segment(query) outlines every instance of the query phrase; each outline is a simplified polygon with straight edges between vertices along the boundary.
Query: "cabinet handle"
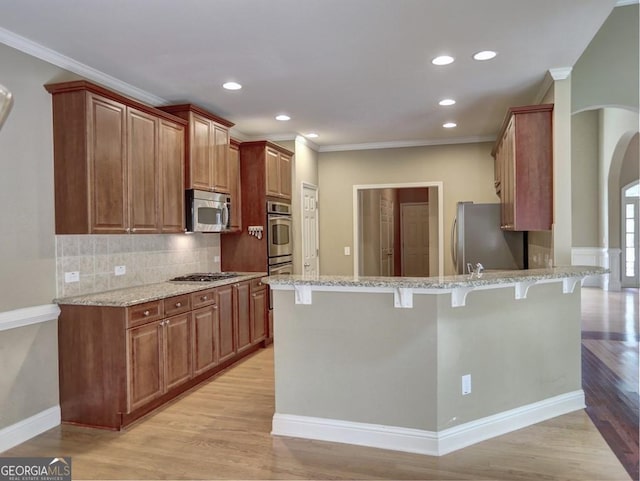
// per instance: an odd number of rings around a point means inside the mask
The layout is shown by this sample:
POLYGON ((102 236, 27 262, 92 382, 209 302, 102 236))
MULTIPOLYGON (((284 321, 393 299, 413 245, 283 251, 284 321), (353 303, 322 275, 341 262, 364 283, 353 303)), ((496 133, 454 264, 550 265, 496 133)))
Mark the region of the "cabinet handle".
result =
POLYGON ((212 307, 215 311, 216 309, 217 311, 218 307, 217 305, 213 305, 212 307))
POLYGON ((178 308, 182 306, 181 302, 177 302, 175 305, 176 308, 178 308))
POLYGON ((201 296, 201 300, 204 301, 208 300, 208 296, 204 295, 206 296, 201 296))
POLYGON ((131 231, 132 232, 136 232, 136 228, 132 228, 131 231))
POLYGON ((150 311, 149 310, 145 310, 143 313, 143 314, 145 317, 150 315, 150 311))
POLYGON ((167 326, 170 324, 170 320, 166 320, 165 323, 166 327, 167 326))
POLYGON ((128 226, 126 229, 125 227, 125 232, 129 233, 131 230, 128 226))

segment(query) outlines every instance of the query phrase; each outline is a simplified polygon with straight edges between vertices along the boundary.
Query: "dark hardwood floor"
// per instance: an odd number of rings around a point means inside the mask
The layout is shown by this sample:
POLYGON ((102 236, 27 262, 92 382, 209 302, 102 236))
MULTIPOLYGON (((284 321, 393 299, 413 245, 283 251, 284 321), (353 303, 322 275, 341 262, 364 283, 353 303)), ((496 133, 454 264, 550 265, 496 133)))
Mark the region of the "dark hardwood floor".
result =
POLYGON ((634 481, 640 479, 639 456, 639 361, 638 348, 640 338, 638 324, 638 289, 625 289, 621 292, 607 292, 591 288, 584 288, 582 303, 582 363, 583 383, 588 415, 634 481))

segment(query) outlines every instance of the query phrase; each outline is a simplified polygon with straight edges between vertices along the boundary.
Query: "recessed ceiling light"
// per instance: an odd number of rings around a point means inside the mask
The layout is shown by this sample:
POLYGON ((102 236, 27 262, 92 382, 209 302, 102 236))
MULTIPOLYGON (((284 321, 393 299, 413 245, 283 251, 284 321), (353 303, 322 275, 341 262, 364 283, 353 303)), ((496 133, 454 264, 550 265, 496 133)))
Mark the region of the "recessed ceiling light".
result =
POLYGON ((450 64, 454 62, 454 58, 450 56, 444 55, 436 57, 431 62, 435 65, 441 66, 450 64))
POLYGON ((480 61, 493 59, 498 54, 494 51, 486 50, 485 51, 481 51, 474 54, 473 58, 480 61))
POLYGON ((439 105, 444 106, 450 106, 455 104, 457 102, 453 99, 444 99, 439 102, 439 105))
POLYGON ((242 85, 236 82, 232 81, 228 82, 227 82, 222 85, 224 89, 231 90, 240 90, 242 87, 242 85))
POLYGON ((290 120, 290 116, 289 116, 285 114, 280 114, 280 115, 275 116, 276 120, 282 121, 286 121, 290 120))
POLYGON ((447 128, 454 128, 458 125, 456 123, 452 122, 448 122, 442 125, 444 126, 442 127, 447 128))
POLYGON ((320 136, 316 133, 310 132, 312 133, 305 134, 305 137, 310 138, 317 138, 320 136))

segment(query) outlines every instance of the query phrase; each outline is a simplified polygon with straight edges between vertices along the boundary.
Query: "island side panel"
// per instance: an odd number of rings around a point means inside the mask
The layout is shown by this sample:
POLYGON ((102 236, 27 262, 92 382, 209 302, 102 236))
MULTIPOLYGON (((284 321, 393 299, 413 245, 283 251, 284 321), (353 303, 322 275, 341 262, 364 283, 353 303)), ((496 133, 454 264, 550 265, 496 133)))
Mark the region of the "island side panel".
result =
POLYGON ((561 395, 581 391, 580 285, 576 286, 573 293, 564 295, 562 282, 530 286, 526 299, 516 300, 513 287, 474 291, 468 295, 465 308, 452 308, 448 296, 440 296, 438 302, 438 430, 444 429, 561 395), (471 373, 472 393, 462 396, 461 377, 471 373))
POLYGON ((414 296, 414 309, 394 309, 392 294, 330 292, 313 292, 312 305, 295 305, 293 291, 273 290, 274 302, 276 413, 435 431, 437 414, 436 373, 436 315, 437 305, 436 296, 427 295, 414 296))

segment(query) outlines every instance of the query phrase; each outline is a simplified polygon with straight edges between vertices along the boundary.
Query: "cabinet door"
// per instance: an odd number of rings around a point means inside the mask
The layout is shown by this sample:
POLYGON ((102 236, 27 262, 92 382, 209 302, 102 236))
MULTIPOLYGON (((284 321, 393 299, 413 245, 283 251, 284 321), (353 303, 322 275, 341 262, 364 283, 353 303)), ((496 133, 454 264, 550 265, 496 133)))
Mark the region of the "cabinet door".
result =
POLYGON ((90 93, 88 105, 89 110, 88 137, 89 174, 91 179, 90 200, 91 210, 91 233, 125 233, 128 225, 127 214, 127 181, 125 133, 126 125, 126 109, 124 105, 90 93))
POLYGON ((230 193, 229 167, 228 162, 229 139, 228 130, 220 125, 213 124, 214 140, 213 152, 215 172, 214 175, 214 188, 217 192, 230 193))
POLYGON ((250 287, 249 282, 244 282, 234 285, 235 305, 235 313, 237 332, 237 351, 240 352, 251 346, 252 337, 251 334, 250 297, 250 287))
POLYGON ((193 341, 194 375, 198 375, 208 370, 217 364, 216 341, 216 332, 218 311, 218 307, 216 304, 193 311, 193 341))
POLYGON ((190 125, 190 148, 189 157, 190 183, 188 188, 207 190, 212 189, 212 177, 213 175, 211 163, 212 162, 210 145, 213 143, 212 123, 207 119, 193 113, 190 125))
POLYGON ((158 118, 151 115, 132 108, 127 108, 127 158, 129 178, 129 194, 127 198, 129 209, 129 226, 132 232, 145 233, 159 232, 159 223, 158 206, 159 202, 158 143, 158 118))
POLYGON ((236 344, 234 324, 234 316, 233 287, 229 285, 217 289, 217 300, 219 321, 218 324, 218 335, 219 361, 221 362, 234 356, 236 352, 236 344))
POLYGON ((280 156, 279 152, 268 147, 265 152, 266 184, 266 196, 280 196, 280 186, 278 170, 279 168, 280 156))
POLYGON ((131 412, 163 394, 163 374, 164 370, 163 359, 163 321, 157 321, 140 327, 128 329, 128 383, 129 387, 128 398, 128 412, 131 412))
POLYGON ((170 318, 164 321, 165 327, 165 335, 166 343, 165 356, 166 376, 165 391, 168 391, 190 379, 192 374, 191 363, 191 313, 185 313, 170 318))
POLYGON ((284 154, 280 154, 279 165, 279 184, 280 196, 286 199, 291 199, 292 190, 291 179, 291 157, 284 154))
POLYGON ((231 202, 231 229, 241 229, 241 210, 242 206, 241 197, 240 172, 240 161, 239 150, 237 146, 231 146, 229 149, 228 156, 229 178, 231 202))
POLYGON ((159 164, 160 186, 160 228, 163 233, 176 232, 184 232, 185 225, 184 216, 184 126, 161 119, 159 127, 159 164))
POLYGON ((251 333, 251 340, 252 344, 258 343, 266 338, 266 326, 268 317, 268 305, 267 290, 265 286, 251 293, 251 324, 252 328, 251 333))

